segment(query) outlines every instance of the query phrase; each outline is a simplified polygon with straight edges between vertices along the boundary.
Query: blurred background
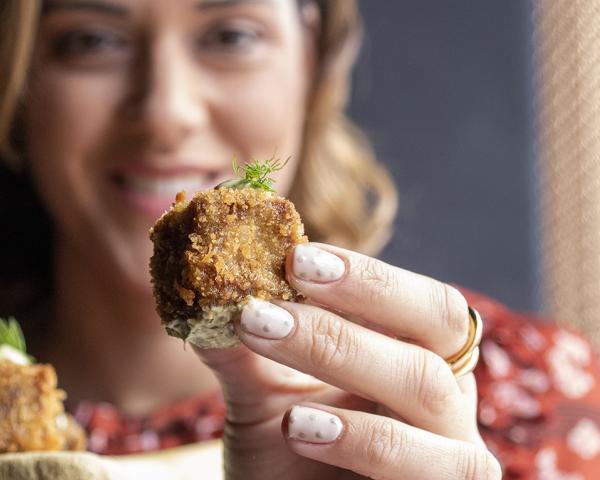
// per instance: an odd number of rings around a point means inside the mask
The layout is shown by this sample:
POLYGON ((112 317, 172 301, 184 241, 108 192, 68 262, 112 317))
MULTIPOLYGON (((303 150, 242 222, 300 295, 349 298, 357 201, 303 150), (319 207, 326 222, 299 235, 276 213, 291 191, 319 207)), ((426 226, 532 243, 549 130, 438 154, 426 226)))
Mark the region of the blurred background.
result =
POLYGON ((399 0, 392 2, 361 0, 366 26, 366 38, 355 77, 351 114, 372 139, 379 158, 387 164, 400 188, 400 209, 393 238, 380 257, 399 266, 486 293, 516 309, 534 311, 540 310, 539 257, 536 248, 537 224, 532 73, 532 52, 533 24, 530 2, 499 2, 495 0, 444 2, 437 0, 399 0))

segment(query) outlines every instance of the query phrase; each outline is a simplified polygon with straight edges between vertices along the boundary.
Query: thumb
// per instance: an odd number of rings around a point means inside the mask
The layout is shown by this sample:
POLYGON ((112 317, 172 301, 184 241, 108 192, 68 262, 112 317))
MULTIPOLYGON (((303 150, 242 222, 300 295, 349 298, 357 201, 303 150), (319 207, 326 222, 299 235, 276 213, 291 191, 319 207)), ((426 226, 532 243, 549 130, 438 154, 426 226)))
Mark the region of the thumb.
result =
POLYGON ((309 393, 324 388, 326 384, 311 376, 298 371, 255 353, 242 343, 234 347, 203 349, 193 346, 194 351, 198 356, 216 375, 221 385, 227 407, 227 414, 230 421, 242 423, 252 423, 265 421, 283 413, 296 398, 304 398, 309 393))

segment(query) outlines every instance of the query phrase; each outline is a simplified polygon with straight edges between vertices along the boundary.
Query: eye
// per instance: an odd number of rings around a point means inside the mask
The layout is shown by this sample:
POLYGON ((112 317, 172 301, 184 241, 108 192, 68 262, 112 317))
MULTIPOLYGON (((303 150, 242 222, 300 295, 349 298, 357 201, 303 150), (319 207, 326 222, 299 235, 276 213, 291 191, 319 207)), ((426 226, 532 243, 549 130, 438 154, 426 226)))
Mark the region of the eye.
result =
POLYGON ((237 30, 229 29, 231 30, 223 30, 219 32, 215 35, 215 42, 220 45, 227 46, 233 46, 238 47, 246 45, 257 39, 257 36, 252 32, 237 30))
POLYGON ((61 35, 55 40, 53 49, 56 54, 64 56, 78 56, 110 53, 122 49, 127 45, 127 41, 120 35, 106 29, 82 29, 68 32, 61 35))
POLYGON ((198 41, 199 46, 203 48, 207 48, 219 51, 230 52, 241 52, 252 48, 256 46, 261 42, 263 37, 259 29, 249 26, 221 26, 211 29, 200 37, 198 41))

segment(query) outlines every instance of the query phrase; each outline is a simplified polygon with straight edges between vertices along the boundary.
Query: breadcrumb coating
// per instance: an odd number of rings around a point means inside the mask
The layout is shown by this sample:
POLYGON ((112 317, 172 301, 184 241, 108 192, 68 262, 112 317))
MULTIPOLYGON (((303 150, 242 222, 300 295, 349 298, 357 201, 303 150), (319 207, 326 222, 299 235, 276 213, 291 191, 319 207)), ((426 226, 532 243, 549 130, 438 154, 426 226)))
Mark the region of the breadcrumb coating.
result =
POLYGON ((149 234, 155 245, 150 267, 157 310, 168 333, 205 348, 231 346, 239 342, 229 321, 250 297, 296 301, 300 296, 285 280, 285 256, 294 245, 308 241, 299 215, 291 202, 271 192, 250 188, 237 189, 219 188, 196 194, 189 204, 181 194, 170 211, 160 218, 149 234))
POLYGON ((54 368, 50 365, 43 364, 21 365, 8 361, 0 360, 0 453, 11 452, 38 451, 84 450, 86 445, 85 433, 68 414, 64 413, 63 403, 65 392, 57 388, 57 380, 54 368))

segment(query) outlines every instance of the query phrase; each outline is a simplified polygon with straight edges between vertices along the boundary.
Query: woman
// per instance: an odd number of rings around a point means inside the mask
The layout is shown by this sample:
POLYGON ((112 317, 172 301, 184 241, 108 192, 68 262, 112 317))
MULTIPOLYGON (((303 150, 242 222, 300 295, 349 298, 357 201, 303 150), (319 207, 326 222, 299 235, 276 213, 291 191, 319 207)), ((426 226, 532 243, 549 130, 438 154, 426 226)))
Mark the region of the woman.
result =
MULTIPOLYGON (((17 41, 3 43, 4 66, 0 135, 4 133, 5 192, 12 190, 3 204, 2 218, 14 222, 6 230, 10 245, 3 249, 3 314, 16 314, 26 326, 33 353, 39 360, 53 363, 78 419, 88 428, 92 450, 107 453, 154 449, 218 434, 222 420, 214 392, 222 390, 227 408, 224 436, 226 470, 229 478, 273 478, 285 471, 288 478, 501 478, 500 466, 482 440, 476 418, 477 390, 473 373, 455 376, 447 361, 468 343, 471 318, 464 295, 452 287, 369 258, 387 238, 396 200, 391 183, 343 112, 350 69, 358 46, 359 20, 354 2, 347 0, 175 0, 50 0, 42 2, 5 1, 2 35, 17 41), (294 325, 285 338, 261 338, 258 331, 236 327, 244 345, 233 349, 196 351, 201 360, 164 334, 154 311, 147 266, 151 248, 147 231, 180 189, 196 190, 209 187, 230 176, 230 158, 269 158, 273 153, 294 159, 276 178, 279 192, 295 200, 311 239, 328 243, 290 252, 288 281, 313 301, 310 305, 278 303, 277 317, 294 325), (325 284, 296 277, 299 257, 311 258, 330 269, 335 279, 325 284), (193 427, 170 432, 174 417, 188 419, 183 411, 192 409, 193 427), (119 415, 143 419, 119 430, 119 415)), ((481 367, 479 376, 487 379, 487 421, 490 430, 504 409, 495 410, 495 371, 481 367)), ((473 295, 473 301, 491 320, 512 326, 509 313, 473 295)), ((488 434, 500 454, 518 444, 503 444, 504 432, 488 434)), ((519 466, 505 463, 507 475, 517 475, 519 466)))

